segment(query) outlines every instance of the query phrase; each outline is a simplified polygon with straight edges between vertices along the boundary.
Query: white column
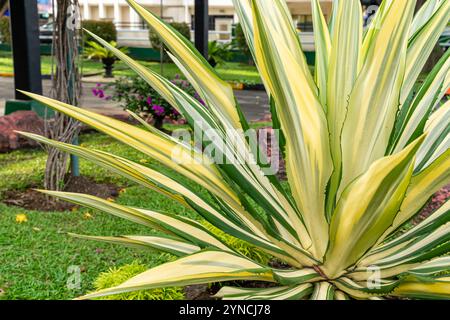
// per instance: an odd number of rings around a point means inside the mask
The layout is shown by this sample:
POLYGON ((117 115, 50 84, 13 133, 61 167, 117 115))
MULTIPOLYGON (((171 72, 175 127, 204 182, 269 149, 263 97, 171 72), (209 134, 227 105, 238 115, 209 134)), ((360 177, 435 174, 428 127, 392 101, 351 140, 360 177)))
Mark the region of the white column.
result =
POLYGON ((106 15, 105 17, 105 8, 103 0, 98 0, 99 12, 99 18, 101 19, 105 19, 106 15))
POLYGON ((119 0, 115 0, 114 3, 114 22, 116 25, 117 28, 118 26, 118 24, 122 22, 121 15, 120 5, 119 2, 120 2, 119 0))
POLYGON ((189 0, 184 0, 184 16, 185 14, 184 22, 189 23, 190 19, 189 10, 189 0))
POLYGON ((131 29, 135 29, 133 30, 139 29, 138 22, 139 24, 139 16, 131 7, 130 9, 130 20, 129 18, 131 25, 131 29))
POLYGON ((89 1, 90 0, 83 0, 83 19, 87 20, 90 19, 89 1))

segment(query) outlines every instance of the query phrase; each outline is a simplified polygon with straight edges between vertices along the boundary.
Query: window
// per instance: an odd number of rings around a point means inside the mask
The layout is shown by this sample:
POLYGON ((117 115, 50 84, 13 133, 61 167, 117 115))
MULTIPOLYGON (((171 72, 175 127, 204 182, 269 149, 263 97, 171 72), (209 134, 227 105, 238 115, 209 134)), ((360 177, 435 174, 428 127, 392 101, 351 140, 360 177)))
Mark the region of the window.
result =
POLYGON ((297 28, 301 30, 299 31, 303 31, 312 32, 313 30, 313 20, 311 15, 300 15, 296 17, 297 23, 297 28))
MULTIPOLYGON (((230 25, 232 24, 234 20, 234 16, 232 15, 210 15, 209 18, 209 25, 208 27, 210 31, 216 31, 216 20, 219 19, 230 19, 230 25)), ((191 18, 191 30, 194 30, 195 28, 195 15, 192 15, 191 18)))

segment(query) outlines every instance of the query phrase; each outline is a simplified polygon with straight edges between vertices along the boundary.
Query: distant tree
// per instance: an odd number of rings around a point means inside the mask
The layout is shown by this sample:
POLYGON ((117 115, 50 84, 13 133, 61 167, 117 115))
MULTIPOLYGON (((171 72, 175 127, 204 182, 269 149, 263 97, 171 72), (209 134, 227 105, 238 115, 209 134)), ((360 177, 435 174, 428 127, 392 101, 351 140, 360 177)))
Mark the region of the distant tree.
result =
MULTIPOLYGON (((83 20, 83 28, 87 29, 105 40, 105 41, 109 42, 113 41, 117 42, 117 32, 116 27, 114 23, 110 21, 90 20, 83 20)), ((95 41, 89 34, 85 33, 83 34, 84 42, 95 41)))
POLYGON ((0 17, 0 42, 3 43, 7 44, 11 44, 10 22, 10 21, 9 17, 4 16, 6 17, 0 17))

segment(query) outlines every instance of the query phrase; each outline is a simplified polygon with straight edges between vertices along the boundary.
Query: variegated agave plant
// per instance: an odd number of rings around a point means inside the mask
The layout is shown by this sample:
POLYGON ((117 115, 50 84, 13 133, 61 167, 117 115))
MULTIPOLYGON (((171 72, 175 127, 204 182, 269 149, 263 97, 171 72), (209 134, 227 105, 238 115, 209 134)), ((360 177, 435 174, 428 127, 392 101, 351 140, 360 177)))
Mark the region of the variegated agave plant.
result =
MULTIPOLYGON (((56 142, 31 134, 26 136, 90 160, 143 186, 157 191, 193 210, 216 227, 259 248, 291 267, 283 270, 257 263, 235 252, 200 224, 177 214, 124 206, 85 195, 43 191, 53 196, 128 219, 160 231, 160 236, 82 237, 166 252, 179 256, 178 260, 153 268, 116 287, 84 296, 88 298, 150 288, 243 280, 270 282, 270 288, 223 287, 216 296, 226 299, 379 299, 385 296, 421 298, 450 298, 450 243, 450 205, 449 201, 421 223, 405 230, 405 223, 417 214, 433 193, 450 182, 450 161, 449 136, 450 103, 438 106, 450 83, 450 53, 446 54, 417 90, 416 84, 422 68, 450 17, 450 0, 431 0, 414 16, 415 0, 385 0, 368 28, 363 32, 360 0, 335 0, 331 23, 327 25, 317 0, 312 1, 317 57, 314 77, 310 72, 293 21, 284 0, 233 0, 257 66, 272 101, 273 124, 282 130, 289 189, 282 188, 275 177, 262 175, 260 167, 247 159, 234 164, 217 164, 203 154, 152 128, 142 129, 34 94, 28 96, 99 130, 157 160, 176 174, 166 174, 111 154, 56 142), (203 160, 190 164, 172 162, 171 154, 174 147, 180 148, 180 158, 203 160), (179 177, 187 178, 209 192, 208 196, 194 190, 179 177)), ((200 124, 203 131, 215 128, 225 140, 225 132, 231 129, 241 132, 248 127, 229 84, 221 80, 190 43, 169 26, 132 0, 130 4, 160 36, 170 51, 170 55, 207 104, 207 108, 162 77, 134 61, 98 37, 93 36, 150 84, 185 117, 191 126, 200 124)), ((236 135, 238 149, 213 141, 228 154, 243 159, 236 149, 251 151, 242 133, 236 135)))

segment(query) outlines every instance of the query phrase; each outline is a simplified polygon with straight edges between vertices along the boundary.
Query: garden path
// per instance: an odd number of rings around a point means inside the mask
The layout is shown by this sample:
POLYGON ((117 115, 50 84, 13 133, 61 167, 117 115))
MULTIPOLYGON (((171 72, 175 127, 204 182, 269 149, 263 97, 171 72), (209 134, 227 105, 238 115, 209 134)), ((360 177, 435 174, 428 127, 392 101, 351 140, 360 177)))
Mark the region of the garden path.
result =
MULTIPOLYGON (((257 121, 263 119, 269 112, 268 99, 267 94, 263 91, 258 91, 243 90, 234 92, 242 108, 244 114, 249 121, 257 121)), ((92 82, 83 82, 83 86, 82 105, 91 110, 99 112, 100 110, 104 114, 113 114, 122 113, 123 111, 119 105, 112 101, 101 100, 98 98, 93 96, 91 92, 92 89, 96 84, 92 82)), ((0 77, 0 115, 4 115, 4 105, 6 100, 14 98, 14 82, 13 78, 4 77, 0 77)), ((51 80, 43 80, 44 93, 48 94, 51 87, 51 80)))

